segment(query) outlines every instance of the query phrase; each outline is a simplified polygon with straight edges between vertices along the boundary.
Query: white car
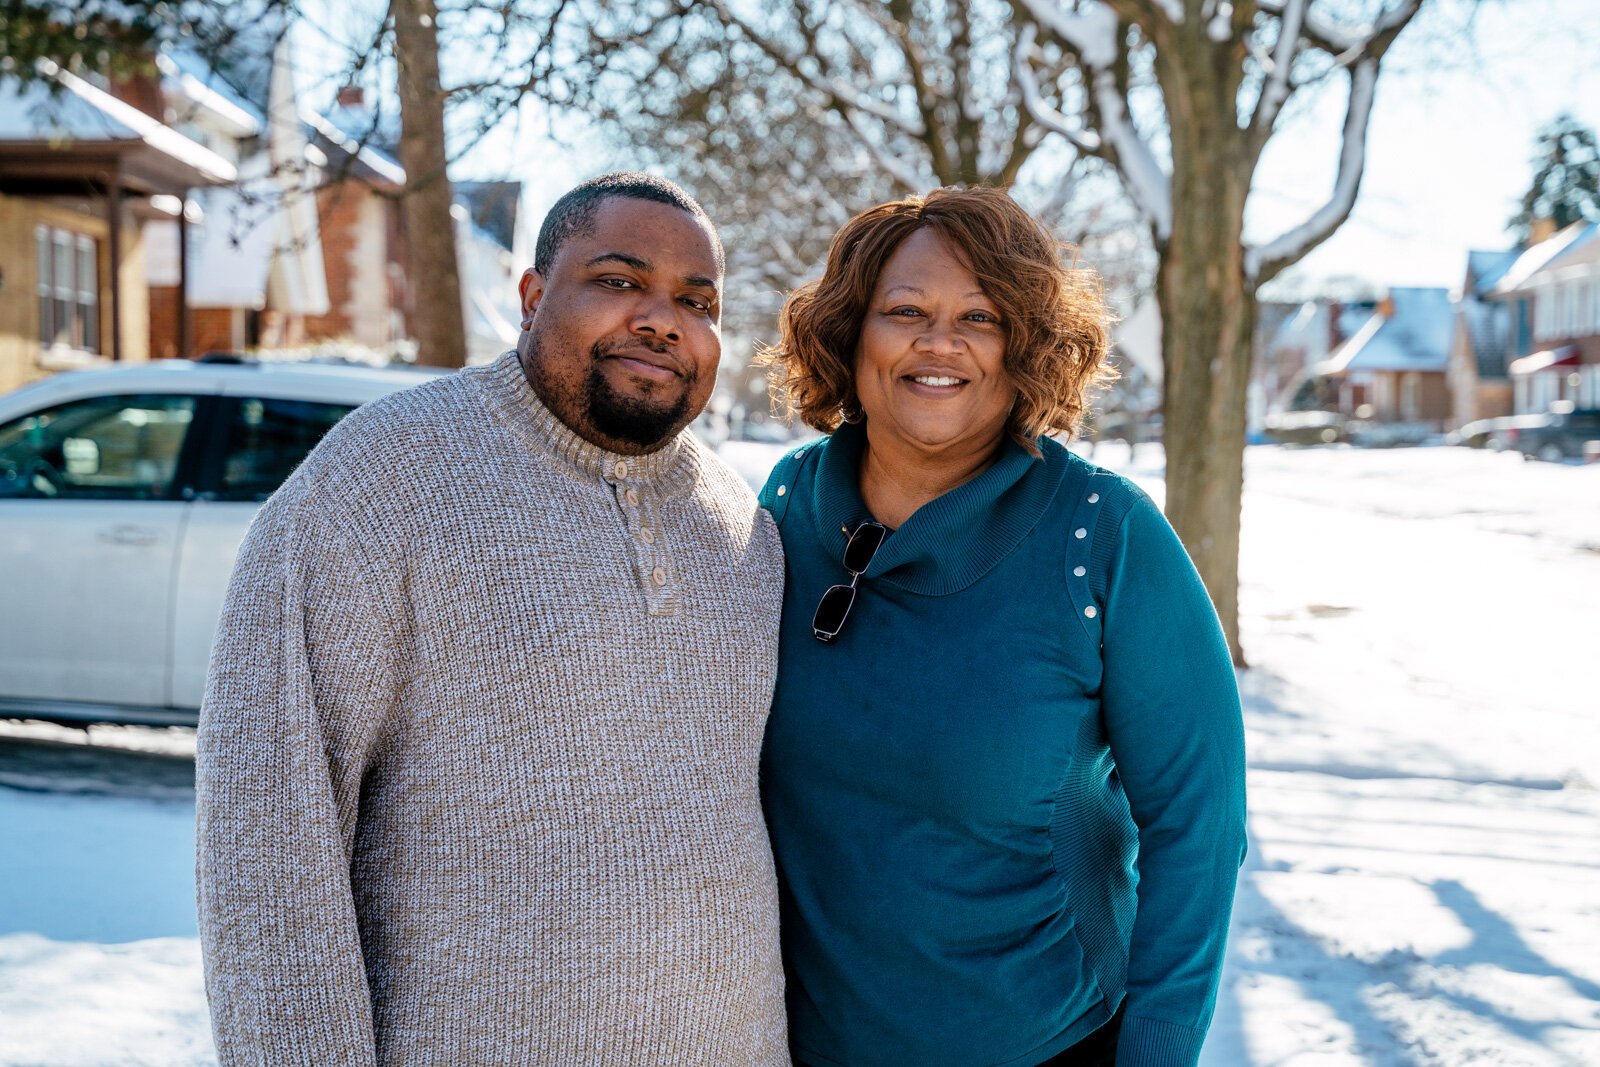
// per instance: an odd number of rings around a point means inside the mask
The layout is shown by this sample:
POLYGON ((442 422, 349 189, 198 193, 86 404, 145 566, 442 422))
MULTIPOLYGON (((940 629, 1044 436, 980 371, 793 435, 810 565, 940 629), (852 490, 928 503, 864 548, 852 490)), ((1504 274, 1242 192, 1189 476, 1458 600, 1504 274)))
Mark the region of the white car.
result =
POLYGON ((333 424, 360 404, 425 381, 424 371, 245 361, 190 362, 174 360, 112 369, 68 372, 0 396, 0 715, 72 722, 116 721, 154 725, 193 725, 202 698, 210 645, 237 550, 253 514, 333 424))

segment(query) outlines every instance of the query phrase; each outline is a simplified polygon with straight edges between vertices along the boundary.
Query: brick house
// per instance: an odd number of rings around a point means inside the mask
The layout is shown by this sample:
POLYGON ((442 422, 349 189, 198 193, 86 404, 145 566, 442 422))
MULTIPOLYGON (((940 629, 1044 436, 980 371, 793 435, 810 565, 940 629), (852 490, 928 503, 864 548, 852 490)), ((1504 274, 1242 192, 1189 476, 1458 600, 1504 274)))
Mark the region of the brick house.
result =
POLYGON ((1338 412, 1350 418, 1441 429, 1452 413, 1446 377, 1454 318, 1449 291, 1443 288, 1396 288, 1391 288, 1368 319, 1314 371, 1332 389, 1338 412))
POLYGON ((189 190, 233 182, 238 174, 227 159, 149 116, 104 86, 51 66, 43 72, 56 86, 0 81, 0 392, 56 371, 114 360, 133 361, 148 359, 150 310, 143 225, 148 219, 175 218, 189 190))
POLYGON ((1510 307, 1505 301, 1489 298, 1489 294, 1521 255, 1520 248, 1503 251, 1470 251, 1465 278, 1455 304, 1456 315, 1450 347, 1447 380, 1451 395, 1450 425, 1453 429, 1475 420, 1508 415, 1513 411, 1512 387, 1508 372, 1508 353, 1510 342, 1510 307))
POLYGON ((1542 413, 1561 403, 1587 408, 1600 406, 1600 223, 1577 222, 1535 243, 1523 252, 1487 296, 1507 307, 1509 370, 1515 413, 1542 413))

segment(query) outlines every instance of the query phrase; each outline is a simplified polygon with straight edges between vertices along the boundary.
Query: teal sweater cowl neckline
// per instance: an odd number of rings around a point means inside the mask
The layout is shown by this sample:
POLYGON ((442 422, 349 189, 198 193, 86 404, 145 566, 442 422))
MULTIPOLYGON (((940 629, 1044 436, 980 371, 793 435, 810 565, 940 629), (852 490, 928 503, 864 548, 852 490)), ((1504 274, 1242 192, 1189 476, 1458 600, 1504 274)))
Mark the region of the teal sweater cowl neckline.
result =
MULTIPOLYGON (((922 506, 885 541, 862 578, 882 581, 920 595, 941 596, 961 591, 982 578, 1032 531, 1044 516, 1067 471, 1067 450, 1043 438, 1044 456, 1036 458, 1008 437, 995 461, 975 477, 922 506)), ((867 440, 865 424, 843 424, 820 449, 816 475, 811 484, 807 518, 822 545, 841 559, 850 531, 872 518, 859 489, 859 471, 867 440)))

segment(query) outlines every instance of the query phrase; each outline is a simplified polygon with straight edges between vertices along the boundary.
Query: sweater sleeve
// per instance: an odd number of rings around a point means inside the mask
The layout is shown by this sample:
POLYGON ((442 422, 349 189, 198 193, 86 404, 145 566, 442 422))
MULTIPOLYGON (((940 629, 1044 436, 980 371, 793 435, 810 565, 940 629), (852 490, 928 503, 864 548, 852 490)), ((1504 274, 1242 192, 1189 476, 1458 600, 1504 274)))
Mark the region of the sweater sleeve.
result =
POLYGON ((1118 1067, 1184 1067, 1195 1064, 1214 1009, 1236 879, 1245 848, 1245 766, 1241 709, 1229 652, 1209 596, 1176 534, 1149 498, 1138 492, 1123 525, 1119 549, 1113 560, 1104 613, 1102 705, 1114 761, 1139 833, 1137 908, 1131 940, 1125 1017, 1118 1046, 1118 1067))
POLYGON ((240 549, 213 649, 197 742, 197 877, 200 932, 216 1046, 222 1064, 311 1063, 362 1065, 376 1063, 372 1009, 349 873, 361 788, 397 684, 395 643, 355 545, 323 512, 298 478, 261 508, 240 549))

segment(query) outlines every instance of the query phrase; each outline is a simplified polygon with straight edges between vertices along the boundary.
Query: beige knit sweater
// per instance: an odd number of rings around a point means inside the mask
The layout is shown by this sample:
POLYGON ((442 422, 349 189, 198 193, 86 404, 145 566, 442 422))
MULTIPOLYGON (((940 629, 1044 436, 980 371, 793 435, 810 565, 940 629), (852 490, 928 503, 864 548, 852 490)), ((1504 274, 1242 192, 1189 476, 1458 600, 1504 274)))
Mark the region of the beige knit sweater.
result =
POLYGON ((764 1065, 788 1063, 774 873, 757 796, 758 755, 773 683, 784 572, 778 534, 745 485, 687 433, 651 456, 621 457, 586 444, 537 403, 512 353, 489 366, 461 372, 366 406, 339 424, 257 516, 241 550, 215 646, 200 725, 197 784, 200 927, 216 1043, 224 1064, 764 1065))

